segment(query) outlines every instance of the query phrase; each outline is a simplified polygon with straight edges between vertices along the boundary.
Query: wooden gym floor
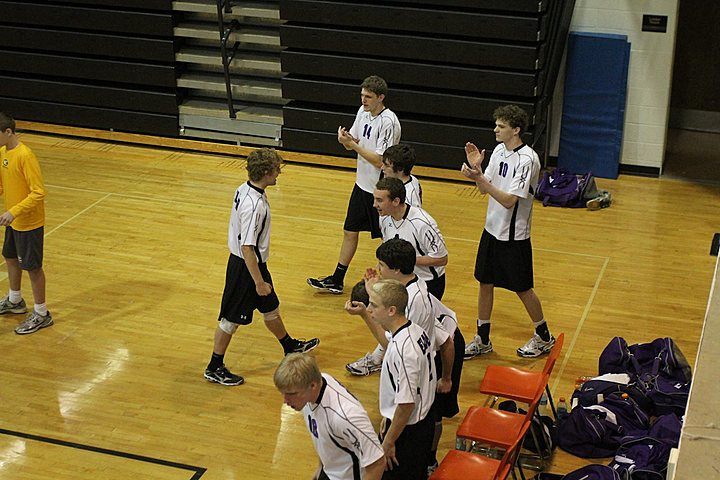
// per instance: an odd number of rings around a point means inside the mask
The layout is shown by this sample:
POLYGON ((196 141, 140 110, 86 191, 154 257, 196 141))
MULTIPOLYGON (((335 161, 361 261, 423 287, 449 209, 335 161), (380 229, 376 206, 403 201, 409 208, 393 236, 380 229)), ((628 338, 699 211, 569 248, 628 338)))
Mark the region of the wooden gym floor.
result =
MULTIPOLYGON (((226 356, 226 366, 246 377, 246 385, 228 388, 208 383, 201 377, 210 355, 227 256, 226 231, 233 191, 246 177, 242 158, 27 133, 21 136, 40 158, 47 186, 45 264, 48 283, 48 304, 57 324, 25 337, 12 333, 22 315, 0 317, 0 477, 4 479, 233 479, 310 478, 317 461, 301 415, 284 406, 270 378, 283 352, 259 319, 237 332, 226 356)), ((617 181, 599 180, 599 186, 613 192, 613 207, 596 212, 535 207, 533 237, 537 291, 552 331, 567 334, 564 352, 550 380, 555 398, 571 395, 576 376, 596 373, 598 355, 615 334, 633 343, 671 335, 692 363, 695 357, 715 262, 709 254, 711 238, 720 228, 717 213, 720 187, 670 180, 623 176, 617 181)), ((361 321, 341 310, 346 297, 317 294, 305 284, 305 277, 331 273, 336 263, 347 199, 355 172, 289 164, 268 194, 274 214, 270 266, 281 301, 281 313, 292 336, 319 336, 322 341, 315 354, 323 370, 335 375, 359 397, 377 425, 377 377, 359 378, 346 375, 344 366, 375 346, 361 321)), ((422 180, 426 208, 437 220, 451 252, 445 303, 458 312, 463 332, 468 340, 475 330, 477 284, 471 274, 487 201, 465 182, 422 180)), ((519 359, 514 352, 533 332, 520 302, 512 293, 497 291, 492 332, 495 353, 466 363, 461 386, 461 415, 446 422, 439 457, 454 446, 454 430, 469 405, 486 401, 476 390, 487 364, 495 363, 540 369, 545 360, 519 359)), ((363 236, 347 281, 358 279, 365 267, 374 265, 375 241, 363 236)), ((561 473, 586 462, 557 451, 551 470, 561 473)), ((23 293, 31 301, 28 277, 24 276, 23 293)), ((0 289, 7 289, 6 274, 2 272, 0 289)))

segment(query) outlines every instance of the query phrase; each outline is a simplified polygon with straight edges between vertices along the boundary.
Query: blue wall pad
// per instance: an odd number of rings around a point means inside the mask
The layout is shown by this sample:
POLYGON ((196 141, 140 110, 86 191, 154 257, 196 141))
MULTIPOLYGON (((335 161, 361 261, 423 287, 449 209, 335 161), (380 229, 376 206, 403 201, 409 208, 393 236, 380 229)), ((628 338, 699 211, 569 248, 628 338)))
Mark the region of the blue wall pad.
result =
POLYGON ((593 172, 596 177, 617 178, 619 167, 623 133, 630 45, 625 35, 572 32, 569 37, 567 54, 563 109, 558 156, 558 165, 577 173, 593 172))

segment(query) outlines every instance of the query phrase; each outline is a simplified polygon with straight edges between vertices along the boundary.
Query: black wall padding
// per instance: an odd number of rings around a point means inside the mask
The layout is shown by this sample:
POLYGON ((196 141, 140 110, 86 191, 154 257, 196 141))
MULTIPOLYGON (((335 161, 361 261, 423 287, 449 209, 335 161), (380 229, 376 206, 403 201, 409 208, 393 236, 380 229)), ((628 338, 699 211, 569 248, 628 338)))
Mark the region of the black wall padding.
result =
MULTIPOLYGON (((483 138, 492 142, 495 138, 491 128, 475 122, 456 123, 450 118, 436 118, 431 122, 425 117, 405 115, 402 122, 403 142, 425 143, 441 145, 445 144, 454 146, 463 145, 468 141, 478 141, 483 138)), ((293 101, 283 110, 285 127, 302 130, 312 126, 313 130, 334 133, 340 125, 349 129, 354 119, 355 112, 340 112, 324 109, 320 106, 315 105, 311 107, 293 101)), ((338 152, 345 149, 339 145, 336 140, 334 147, 338 152)))
MULTIPOLYGON (((126 9, 137 10, 151 10, 155 11, 168 12, 172 11, 172 0, 65 0, 61 3, 75 5, 85 5, 93 7, 126 9)), ((44 3, 48 4, 57 3, 52 0, 41 0, 36 3, 44 3)))
POLYGON ((60 2, 37 0, 26 2, 0 1, 0 110, 10 111, 20 120, 33 121, 174 137, 178 136, 178 105, 175 62, 174 20, 171 1, 142 0, 96 1, 67 0, 60 2))
POLYGON ((51 51, 55 52, 107 57, 126 58, 148 61, 161 61, 174 57, 174 43, 172 39, 145 38, 138 38, 133 36, 107 35, 99 33, 75 32, 47 29, 19 27, 0 25, 0 38, 3 38, 1 46, 14 49, 24 49, 47 52, 51 51))
POLYGON ((2 95, 7 97, 26 98, 48 102, 70 104, 78 104, 90 106, 123 109, 128 105, 142 105, 142 110, 146 112, 160 113, 173 115, 177 113, 176 95, 172 92, 152 91, 141 91, 128 88, 121 88, 97 85, 87 85, 57 81, 52 81, 11 77, 0 75, 0 82, 2 95))
POLYGON ((165 89, 173 89, 176 85, 176 76, 174 64, 158 64, 132 63, 128 61, 97 58, 85 58, 77 56, 59 56, 55 54, 31 53, 12 51, 0 50, 0 71, 11 72, 15 74, 31 74, 56 78, 75 79, 81 81, 99 81, 128 84, 132 84, 139 88, 143 86, 159 87, 165 89))
POLYGON ((534 16, 499 15, 491 13, 479 13, 471 11, 460 11, 444 10, 444 4, 437 2, 434 9, 360 3, 348 3, 332 1, 302 0, 281 1, 281 18, 292 22, 313 23, 334 26, 370 26, 374 29, 384 29, 395 31, 419 32, 444 36, 461 36, 474 38, 497 39, 531 42, 537 41, 544 33, 541 27, 542 17, 534 16))
POLYGON ((287 21, 281 26, 281 65, 286 75, 281 82, 283 97, 291 101, 284 107, 283 147, 292 150, 350 156, 337 142, 336 133, 338 125, 350 127, 360 103, 360 84, 365 77, 376 73, 386 79, 390 88, 385 104, 397 114, 402 126, 402 142, 415 146, 419 164, 456 169, 464 157, 464 143, 471 141, 486 149, 495 148, 493 111, 500 105, 518 104, 530 113, 531 123, 526 141, 532 142, 536 118, 542 117, 545 103, 540 96, 545 78, 542 74, 547 55, 546 28, 553 0, 486 1, 452 0, 365 0, 361 2, 319 0, 280 0, 281 18, 287 21))
MULTIPOLYGON (((492 11, 509 11, 517 13, 535 13, 539 11, 545 11, 550 1, 548 0, 484 0, 480 1, 476 0, 445 0, 441 2, 437 0, 402 0, 402 3, 411 4, 415 4, 419 6, 430 6, 432 7, 440 5, 444 7, 466 7, 466 9, 472 9, 492 11)), ((387 0, 365 0, 367 4, 388 3, 387 0)))
MULTIPOLYGON (((491 121, 493 111, 499 106, 506 104, 517 104, 526 110, 532 116, 535 110, 535 104, 521 99, 501 99, 489 96, 485 97, 469 92, 462 94, 451 94, 438 91, 426 90, 420 91, 402 88, 392 88, 386 105, 394 111, 398 112, 454 118, 463 121, 491 121)), ((285 77, 281 82, 284 98, 291 98, 311 103, 330 104, 334 106, 351 107, 353 116, 359 107, 359 86, 355 83, 346 83, 290 77, 285 77)))
POLYGON ((391 60, 371 59, 351 56, 333 55, 286 50, 281 53, 281 59, 283 70, 299 75, 346 79, 363 78, 367 76, 367 72, 372 72, 382 77, 390 84, 420 87, 432 85, 443 90, 468 91, 481 91, 500 95, 533 96, 536 83, 536 78, 534 74, 423 63, 400 62, 391 60))
POLYGON ((479 67, 490 67, 533 71, 538 67, 536 63, 540 55, 536 46, 473 41, 454 39, 425 37, 417 35, 404 35, 391 32, 372 32, 334 29, 288 24, 280 27, 281 41, 283 45, 293 45, 294 48, 337 53, 347 53, 347 45, 362 45, 365 51, 371 51, 376 56, 382 58, 395 58, 400 51, 405 59, 420 60, 479 67))
POLYGON ((0 104, 2 108, 15 113, 21 120, 34 120, 49 123, 78 126, 90 128, 143 133, 171 137, 178 135, 178 120, 176 115, 164 115, 128 110, 122 110, 27 100, 14 98, 0 97, 0 104), (23 113, 22 118, 17 112, 23 113))
POLYGON ((4 18, 15 24, 33 25, 39 27, 55 27, 73 30, 97 30, 100 25, 105 32, 118 32, 126 34, 142 34, 150 36, 171 37, 173 33, 173 23, 171 17, 160 13, 107 10, 102 10, 63 5, 46 5, 41 3, 0 1, 0 18, 4 18))

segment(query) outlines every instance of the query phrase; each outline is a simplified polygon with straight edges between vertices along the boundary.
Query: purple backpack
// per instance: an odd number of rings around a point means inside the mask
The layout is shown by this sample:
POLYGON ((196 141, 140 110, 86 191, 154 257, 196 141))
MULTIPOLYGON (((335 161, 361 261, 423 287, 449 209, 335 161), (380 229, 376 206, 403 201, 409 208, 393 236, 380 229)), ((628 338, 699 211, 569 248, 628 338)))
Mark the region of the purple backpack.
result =
POLYGON ((659 416, 645 437, 627 438, 619 448, 613 460, 609 466, 618 472, 623 480, 665 480, 666 472, 671 448, 678 446, 682 425, 678 417, 673 414, 659 416))
POLYGON ((626 392, 643 410, 648 411, 651 401, 647 396, 644 390, 639 387, 634 383, 624 384, 606 380, 592 379, 583 383, 572 395, 572 405, 589 406, 600 403, 605 398, 613 394, 620 395, 626 392))
POLYGON ((689 364, 680 350, 671 338, 658 338, 649 343, 639 344, 628 346, 626 341, 621 337, 614 337, 602 352, 599 359, 599 371, 601 375, 607 373, 627 373, 639 377, 646 375, 661 375, 669 379, 684 383, 690 383, 692 375, 689 364))
POLYGON ((564 168, 557 168, 550 172, 545 172, 542 177, 538 185, 535 195, 537 199, 542 201, 544 206, 551 206, 577 208, 586 206, 585 192, 590 184, 594 185, 595 181, 592 172, 582 175, 577 175, 564 168))
POLYGON ((609 467, 604 465, 592 464, 594 465, 588 465, 569 473, 562 477, 562 480, 622 480, 616 471, 609 467))
POLYGON ((599 360, 599 374, 610 373, 628 373, 651 401, 651 413, 658 415, 669 413, 675 413, 680 416, 684 414, 689 394, 691 378, 691 369, 685 357, 671 338, 659 338, 649 343, 628 346, 626 341, 621 337, 614 337, 603 351, 599 360))
POLYGON ((597 405, 586 407, 575 407, 564 421, 560 424, 558 434, 558 444, 563 450, 583 458, 599 458, 612 456, 621 444, 624 438, 629 436, 637 437, 646 435, 649 428, 649 419, 647 415, 632 398, 624 399, 617 395, 609 395, 604 401, 597 405))
POLYGON ((600 458, 612 456, 620 445, 625 433, 623 427, 608 420, 606 412, 589 407, 575 407, 560 425, 558 430, 558 444, 560 448, 572 454, 582 458, 600 458))
POLYGON ((620 474, 620 478, 624 480, 665 480, 668 461, 671 447, 651 437, 642 437, 623 443, 619 448, 609 466, 611 468, 620 474))

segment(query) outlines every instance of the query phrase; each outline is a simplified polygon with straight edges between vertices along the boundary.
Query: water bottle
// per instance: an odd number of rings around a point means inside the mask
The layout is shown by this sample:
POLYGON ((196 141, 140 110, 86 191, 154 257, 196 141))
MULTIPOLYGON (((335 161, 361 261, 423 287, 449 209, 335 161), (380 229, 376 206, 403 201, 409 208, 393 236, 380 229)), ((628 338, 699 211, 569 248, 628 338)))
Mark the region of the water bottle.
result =
POLYGON ((546 415, 547 411, 548 399, 547 394, 545 391, 542 395, 537 408, 541 416, 542 415, 546 415))
POLYGON ((568 416, 568 409, 565 397, 560 397, 559 402, 556 409, 557 413, 557 421, 558 425, 562 423, 568 416))

